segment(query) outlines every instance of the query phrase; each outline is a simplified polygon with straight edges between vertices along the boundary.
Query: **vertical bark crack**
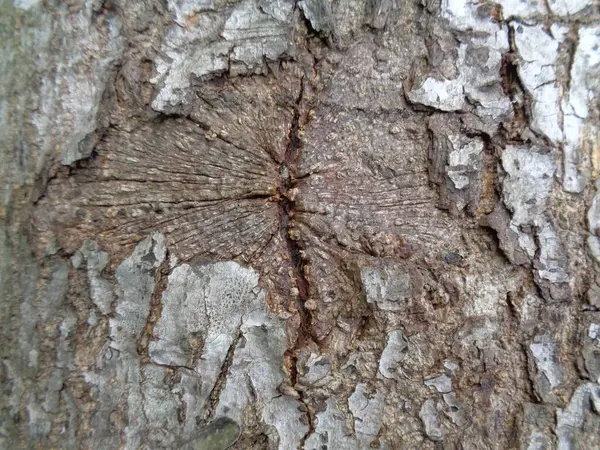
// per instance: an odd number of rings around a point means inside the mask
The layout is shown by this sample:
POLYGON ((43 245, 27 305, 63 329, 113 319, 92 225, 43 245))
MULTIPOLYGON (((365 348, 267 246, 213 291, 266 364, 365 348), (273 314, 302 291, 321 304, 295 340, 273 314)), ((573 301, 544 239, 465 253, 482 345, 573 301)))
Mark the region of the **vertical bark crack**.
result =
POLYGON ((578 38, 579 24, 575 23, 569 24, 569 30, 568 35, 566 40, 566 44, 568 49, 567 56, 568 56, 566 72, 566 81, 564 91, 567 96, 570 91, 572 81, 571 78, 571 74, 573 69, 573 65, 575 60, 575 56, 579 42, 578 43, 578 38))
MULTIPOLYGON (((290 383, 293 388, 297 382, 297 365, 298 353, 308 342, 313 341, 312 334, 312 314, 306 306, 310 293, 308 280, 305 273, 303 251, 300 242, 293 232, 293 219, 296 208, 292 191, 297 181, 295 174, 296 168, 302 149, 301 130, 307 118, 303 115, 302 106, 305 84, 305 77, 300 78, 300 90, 294 106, 294 113, 289 132, 288 141, 283 160, 279 168, 281 182, 278 188, 277 197, 281 213, 281 220, 280 233, 285 240, 292 265, 292 283, 297 290, 296 305, 300 319, 300 323, 297 338, 293 348, 288 351, 290 362, 290 383)), ((304 443, 314 430, 314 418, 307 400, 304 396, 302 391, 298 391, 300 401, 306 406, 309 430, 300 442, 300 448, 304 448, 304 443)))
POLYGON ((294 113, 289 133, 288 141, 283 160, 279 168, 281 182, 278 188, 277 197, 281 213, 281 221, 280 232, 286 242, 289 255, 293 268, 293 283, 298 291, 297 300, 297 305, 301 320, 301 328, 299 336, 311 337, 311 312, 305 308, 305 303, 308 299, 309 293, 309 285, 305 274, 303 252, 300 243, 293 232, 293 218, 296 210, 292 192, 296 182, 295 172, 301 150, 302 142, 300 138, 300 132, 303 121, 301 107, 304 89, 304 76, 300 82, 300 92, 294 106, 294 113))
POLYGON ((142 364, 150 363, 149 348, 150 341, 152 340, 154 331, 154 326, 160 318, 162 313, 162 299, 163 293, 167 287, 169 271, 169 254, 167 253, 164 260, 156 270, 155 275, 155 287, 151 297, 149 310, 145 325, 137 341, 137 352, 140 357, 142 364))
POLYGON ((515 42, 515 29, 511 22, 507 23, 509 51, 504 54, 502 59, 501 74, 503 81, 503 86, 505 93, 510 99, 513 106, 514 116, 509 136, 510 140, 521 140, 520 135, 524 128, 530 128, 531 108, 531 101, 527 92, 523 85, 518 73, 518 65, 519 57, 515 42))
POLYGON ((515 28, 513 23, 509 21, 507 24, 509 51, 504 54, 502 59, 501 74, 503 81, 503 86, 505 94, 510 98, 514 111, 514 117, 512 121, 511 128, 507 134, 508 140, 519 142, 524 141, 523 131, 527 130, 543 143, 548 146, 551 146, 549 139, 541 133, 531 128, 532 116, 532 97, 526 88, 519 75, 518 68, 520 57, 515 40, 515 28))
POLYGON ((202 419, 205 423, 214 418, 215 411, 218 404, 221 392, 226 385, 229 370, 233 362, 235 350, 239 341, 242 337, 242 332, 239 326, 236 334, 230 345, 225 358, 223 361, 220 372, 214 385, 208 397, 207 406, 202 417, 202 419))

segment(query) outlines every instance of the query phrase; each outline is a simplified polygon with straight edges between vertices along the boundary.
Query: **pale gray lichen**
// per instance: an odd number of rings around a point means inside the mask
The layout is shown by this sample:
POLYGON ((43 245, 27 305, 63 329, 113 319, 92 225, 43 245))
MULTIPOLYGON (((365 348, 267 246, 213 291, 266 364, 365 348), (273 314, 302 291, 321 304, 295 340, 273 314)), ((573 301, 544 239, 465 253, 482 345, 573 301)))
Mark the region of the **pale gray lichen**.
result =
POLYGON ((447 406, 446 410, 444 411, 445 415, 449 417, 452 422, 459 427, 463 427, 469 423, 469 414, 467 409, 464 403, 460 402, 457 398, 456 393, 452 392, 448 392, 443 394, 442 396, 447 406))
POLYGON ((556 447, 556 438, 554 434, 551 430, 555 422, 555 408, 539 403, 525 403, 523 406, 523 413, 521 422, 522 432, 520 439, 522 448, 529 450, 540 450, 556 447))
POLYGON ((124 261, 117 269, 115 275, 118 285, 115 315, 110 321, 111 347, 121 351, 133 350, 133 341, 138 338, 145 324, 149 311, 151 297, 155 287, 154 271, 162 264, 166 255, 166 249, 163 236, 158 233, 154 233, 137 245, 131 256, 124 261))
POLYGON ((447 374, 443 374, 436 377, 430 378, 425 380, 424 383, 427 386, 433 387, 440 393, 448 393, 452 391, 452 380, 447 374))
POLYGON ((13 0, 13 5, 17 8, 23 9, 26 10, 36 7, 42 1, 40 0, 13 0))
POLYGON ((530 148, 523 146, 508 145, 502 153, 502 165, 508 175, 503 182, 503 190, 504 202, 513 213, 512 218, 512 223, 518 226, 529 224, 545 210, 547 199, 553 184, 553 176, 556 169, 555 154, 550 150, 535 146, 530 148))
POLYGON ((557 143, 562 141, 563 135, 559 120, 559 88, 556 82, 556 74, 553 66, 558 56, 559 45, 561 42, 559 34, 558 39, 546 32, 542 25, 528 26, 524 24, 517 24, 515 28, 515 43, 521 58, 518 65, 519 76, 524 86, 531 96, 532 100, 531 111, 532 117, 530 125, 532 129, 547 136, 552 142, 557 143))
MULTIPOLYGON (((105 15, 101 27, 96 21, 97 10, 93 2, 84 2, 76 14, 65 6, 58 9, 53 15, 53 26, 62 28, 69 39, 64 39, 59 47, 54 47, 50 40, 52 34, 41 29, 38 35, 43 46, 48 38, 48 54, 41 53, 40 65, 47 64, 51 61, 59 61, 55 70, 44 73, 40 79, 39 106, 32 116, 32 121, 36 130, 38 149, 46 158, 51 156, 57 145, 61 150, 61 163, 67 165, 90 155, 95 144, 92 137, 96 130, 96 121, 102 96, 109 78, 111 68, 121 57, 124 47, 124 41, 120 33, 121 25, 115 15, 105 15)), ((38 161, 38 171, 46 160, 41 157, 38 161)))
POLYGON ((365 383, 359 383, 352 394, 348 399, 348 406, 354 418, 354 428, 357 439, 362 448, 369 448, 371 444, 376 438, 381 428, 383 411, 385 404, 383 394, 378 392, 370 393, 365 383))
POLYGON ((204 357, 197 363, 203 365, 210 359, 210 373, 207 366, 199 370, 205 376, 207 385, 212 388, 224 359, 243 321, 243 317, 262 306, 265 294, 254 292, 258 287, 258 275, 255 271, 244 268, 233 262, 221 262, 194 267, 185 263, 174 269, 169 276, 167 288, 163 294, 163 305, 160 319, 154 329, 157 338, 150 342, 149 349, 151 359, 158 364, 194 367, 194 356, 190 340, 200 338, 204 343, 201 353, 204 357))
POLYGON ((311 386, 321 386, 325 384, 331 371, 331 364, 325 356, 314 353, 311 353, 308 358, 305 364, 307 370, 297 379, 301 384, 311 386))
POLYGON ((562 98, 561 106, 565 141, 564 148, 564 166, 563 187, 568 192, 582 192, 591 177, 591 164, 586 153, 597 145, 595 141, 598 131, 598 126, 588 119, 590 112, 590 107, 593 103, 596 93, 600 87, 600 56, 597 49, 600 45, 600 27, 596 26, 591 27, 583 26, 578 30, 578 42, 571 66, 569 89, 567 95, 562 98))
POLYGON ((235 349, 230 370, 227 377, 225 386, 221 393, 215 410, 217 415, 229 417, 239 423, 243 423, 243 416, 247 407, 256 410, 262 423, 274 427, 276 435, 271 445, 277 444, 280 450, 297 448, 310 428, 302 422, 301 402, 292 396, 281 394, 279 387, 283 384, 285 377, 283 370, 283 357, 287 347, 287 339, 282 321, 271 313, 264 306, 248 314, 240 328, 241 338, 235 349))
POLYGON ((301 421, 300 402, 294 398, 279 393, 279 387, 284 382, 283 357, 288 345, 282 321, 270 313, 265 306, 265 291, 258 285, 258 272, 231 261, 195 265, 184 264, 175 268, 169 276, 167 287, 163 294, 161 317, 154 329, 155 338, 150 342, 149 353, 153 362, 163 365, 187 367, 193 369, 187 379, 195 386, 193 396, 185 396, 195 410, 202 411, 208 407, 208 401, 220 377, 224 377, 224 386, 220 392, 213 410, 217 416, 227 417, 242 425, 248 409, 256 409, 263 423, 274 426, 278 436, 276 441, 281 449, 296 448, 308 429, 301 421), (221 373, 225 363, 230 365, 227 373, 221 373))
POLYGON ((379 371, 385 378, 394 379, 399 378, 398 370, 400 363, 405 357, 406 351, 408 347, 408 343, 403 334, 402 330, 395 330, 389 333, 386 345, 381 355, 379 363, 379 371))
POLYGON ((599 43, 599 27, 581 27, 578 31, 578 42, 572 57, 567 92, 557 79, 555 68, 559 54, 559 46, 565 41, 568 28, 554 23, 550 33, 541 25, 518 24, 515 28, 515 43, 521 58, 518 65, 520 79, 531 96, 531 128, 536 131, 545 135, 555 144, 564 144, 564 163, 563 186, 567 192, 581 192, 590 178, 590 165, 586 155, 586 148, 592 146, 596 127, 587 121, 594 91, 598 88, 599 59, 596 49, 599 43))
MULTIPOLYGON (((470 175, 481 170, 482 164, 483 141, 477 138, 467 139, 463 136, 455 135, 447 136, 453 148, 448 155, 447 174, 452 181, 456 189, 461 190, 467 187, 470 183, 470 175)), ((458 205, 461 210, 461 205, 458 205)))
POLYGON ((548 0, 548 5, 552 13, 558 16, 566 16, 575 14, 579 12, 592 5, 593 5, 593 0, 548 0))
POLYGON ((564 378, 563 371, 557 361, 558 357, 556 343, 550 338, 546 336, 537 336, 535 342, 531 343, 529 347, 537 368, 538 373, 535 379, 536 387, 541 396, 547 401, 551 400, 553 397, 552 391, 562 384, 564 378))
MULTIPOLYGON (((598 180, 595 185, 595 192, 589 209, 587 215, 588 229, 590 234, 589 238, 597 241, 600 240, 600 180, 598 180)), ((600 264, 600 254, 594 254, 594 255, 600 264)))
POLYGON ((424 426, 426 435, 433 441, 439 441, 443 439, 445 433, 438 417, 438 412, 435 401, 431 399, 427 399, 422 405, 419 414, 424 426))
POLYGON ((331 8, 328 0, 303 0, 298 3, 305 16, 310 22, 314 30, 320 32, 326 36, 332 35, 334 31, 334 23, 332 17, 331 8))
POLYGON ((111 305, 114 299, 111 283, 102 276, 102 272, 106 268, 109 259, 107 253, 99 249, 98 245, 95 241, 87 240, 71 259, 73 266, 78 269, 85 260, 90 289, 90 293, 92 300, 97 307, 101 314, 108 314, 111 309, 111 305))
POLYGON ((410 274, 405 267, 392 265, 380 267, 366 267, 361 270, 361 278, 367 301, 376 304, 383 310, 393 311, 402 309, 404 304, 412 295, 413 286, 410 274))
POLYGON ((360 448, 357 442, 351 435, 350 431, 346 425, 346 420, 345 416, 336 406, 333 398, 328 398, 326 402, 325 410, 316 414, 316 424, 314 432, 307 438, 304 446, 304 450, 312 450, 321 448, 324 446, 341 450, 356 450, 360 448))
POLYGON ((535 146, 530 148, 519 146, 507 146, 502 155, 502 163, 507 175, 503 183, 503 192, 504 202, 513 213, 509 226, 518 236, 518 242, 522 249, 532 258, 537 255, 537 269, 540 277, 553 283, 565 282, 569 280, 566 255, 559 239, 553 223, 545 214, 547 200, 553 185, 553 176, 556 170, 555 153, 547 149, 535 146), (534 226, 537 245, 532 235, 522 230, 529 226, 534 226))
POLYGON ((522 283, 522 278, 510 270, 498 268, 495 274, 503 283, 489 283, 489 272, 475 273, 466 274, 463 279, 465 296, 466 299, 464 309, 465 316, 476 317, 488 317, 494 319, 498 316, 500 303, 500 299, 505 298, 508 292, 517 288, 522 283))
POLYGON ((173 446, 176 442, 176 434, 171 431, 177 429, 179 425, 178 412, 180 405, 179 399, 174 390, 169 384, 164 382, 173 374, 169 368, 159 366, 152 364, 146 364, 141 367, 142 376, 140 390, 141 395, 139 398, 140 404, 135 407, 141 406, 144 419, 147 423, 145 433, 144 440, 151 442, 159 442, 165 446, 173 446))
POLYGON ((556 433, 558 436, 558 450, 572 450, 579 448, 577 438, 585 420, 589 418, 591 411, 600 412, 600 385, 593 383, 587 383, 578 387, 573 394, 567 407, 562 409, 558 408, 556 414, 557 418, 556 433))
POLYGON ((230 71, 237 73, 253 73, 255 69, 262 70, 264 59, 276 60, 290 47, 291 24, 294 2, 285 0, 244 0, 238 3, 233 8, 213 1, 199 2, 170 0, 167 4, 173 15, 174 25, 169 28, 162 44, 162 56, 156 59, 155 76, 151 81, 157 85, 157 92, 151 106, 158 111, 167 111, 171 108, 186 103, 189 99, 192 78, 230 71))
MULTIPOLYGON (((460 79, 450 80, 440 80, 433 78, 427 78, 418 88, 409 92, 408 97, 412 102, 419 103, 436 108, 442 111, 457 111, 462 109, 465 103, 464 94, 464 80, 460 79)), ((460 57, 464 58, 466 50, 463 46, 461 49, 460 57)))
POLYGON ((586 369, 591 379, 596 382, 600 382, 600 323, 591 322, 587 329, 587 336, 584 338, 583 349, 582 353, 586 369))
POLYGON ((137 341, 145 325, 155 287, 155 273, 166 258, 166 249, 163 236, 155 232, 137 245, 132 254, 119 265, 115 274, 117 285, 114 317, 109 320, 109 338, 103 348, 104 353, 92 368, 84 373, 85 381, 96 388, 97 400, 103 405, 91 418, 94 429, 93 436, 99 442, 103 442, 112 447, 118 446, 120 441, 126 450, 138 448, 142 441, 147 426, 158 425, 152 423, 153 419, 146 416, 145 389, 152 385, 143 385, 143 373, 156 375, 156 372, 146 372, 138 359, 137 341), (125 414, 127 426, 124 428, 123 441, 111 431, 109 412, 123 400, 127 406, 125 414))
MULTIPOLYGON (((151 297, 156 294, 155 276, 165 262, 166 254, 163 235, 156 233, 139 243, 132 254, 116 270, 117 287, 116 314, 110 321, 111 337, 104 356, 95 369, 86 373, 87 382, 98 387, 107 408, 124 396, 127 403, 127 425, 124 431, 124 448, 137 448, 142 441, 174 445, 186 440, 192 446, 215 440, 209 435, 199 439, 196 418, 209 407, 206 401, 219 383, 219 377, 226 377, 213 410, 217 416, 231 418, 235 424, 243 424, 247 408, 258 408, 262 422, 273 426, 278 434, 276 441, 281 449, 295 448, 309 429, 301 423, 300 403, 295 398, 279 394, 278 388, 284 382, 283 357, 287 347, 287 338, 282 322, 268 311, 264 305, 265 293, 258 285, 258 273, 233 262, 220 262, 193 266, 186 264, 174 268, 161 299, 162 311, 149 346, 150 364, 140 363, 137 343, 150 311, 151 297), (173 369, 180 375, 169 388, 164 380, 173 376, 173 369), (223 366, 230 356, 231 371, 222 374, 223 366), (107 388, 113 377, 120 381, 107 388), (181 409, 188 411, 181 423, 181 409)), ((106 417, 96 416, 97 439, 107 430, 106 417)), ((231 441, 230 432, 218 438, 231 441)))
POLYGON ((414 87, 406 94, 410 101, 423 104, 444 111, 463 111, 471 103, 475 104, 475 113, 485 122, 502 120, 510 116, 512 110, 509 99, 504 95, 500 83, 500 70, 503 54, 509 50, 507 29, 494 21, 489 17, 481 17, 475 4, 444 0, 441 6, 441 17, 446 18, 459 35, 458 56, 455 63, 458 70, 458 76, 452 79, 431 76, 426 78, 420 86, 414 87), (477 55, 481 48, 481 56, 477 55))
POLYGON ((540 432, 533 430, 529 436, 527 446, 527 450, 543 450, 550 447, 552 445, 552 441, 547 436, 540 432))
POLYGON ((541 278, 545 279, 553 283, 567 282, 570 278, 567 269, 567 260, 564 249, 561 244, 553 224, 547 219, 542 219, 535 222, 539 230, 537 234, 540 249, 539 258, 539 263, 538 272, 541 278))

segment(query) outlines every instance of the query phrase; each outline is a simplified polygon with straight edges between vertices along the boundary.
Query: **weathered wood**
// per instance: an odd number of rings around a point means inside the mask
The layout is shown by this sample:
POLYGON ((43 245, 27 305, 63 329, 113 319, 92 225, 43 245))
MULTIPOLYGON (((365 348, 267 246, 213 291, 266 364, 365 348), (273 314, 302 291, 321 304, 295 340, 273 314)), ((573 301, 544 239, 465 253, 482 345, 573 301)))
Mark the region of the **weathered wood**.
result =
POLYGON ((104 2, 15 0, 2 2, 1 131, 5 145, 0 154, 3 196, 0 208, 0 318, 3 337, 0 406, 1 448, 278 448, 282 449, 445 448, 597 448, 600 401, 600 234, 598 126, 600 11, 592 0, 523 2, 289 0, 104 2))

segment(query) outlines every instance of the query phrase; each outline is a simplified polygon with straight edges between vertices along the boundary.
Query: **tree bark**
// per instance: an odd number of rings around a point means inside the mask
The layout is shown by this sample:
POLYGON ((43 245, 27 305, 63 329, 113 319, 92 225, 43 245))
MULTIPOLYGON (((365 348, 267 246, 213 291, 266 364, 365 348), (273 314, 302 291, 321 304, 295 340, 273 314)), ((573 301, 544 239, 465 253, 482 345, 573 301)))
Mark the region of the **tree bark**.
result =
POLYGON ((1 151, 0 274, 2 349, 0 409, 1 448, 388 449, 455 448, 594 449, 600 447, 600 226, 599 167, 600 7, 595 0, 549 0, 545 2, 440 0, 237 0, 231 1, 157 0, 1 0, 1 151))

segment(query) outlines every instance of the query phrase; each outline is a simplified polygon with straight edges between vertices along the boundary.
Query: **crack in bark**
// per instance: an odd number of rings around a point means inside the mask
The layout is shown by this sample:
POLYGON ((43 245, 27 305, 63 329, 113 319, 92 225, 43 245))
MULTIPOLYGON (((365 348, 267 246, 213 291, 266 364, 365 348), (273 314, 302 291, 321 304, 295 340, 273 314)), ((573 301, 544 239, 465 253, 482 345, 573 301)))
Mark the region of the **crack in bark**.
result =
POLYGON ((524 128, 530 128, 531 118, 531 100, 518 74, 518 64, 519 56, 515 41, 515 30, 511 22, 507 22, 509 51, 502 55, 501 75, 503 88, 505 93, 509 98, 513 106, 514 116, 511 125, 512 130, 508 130, 508 138, 512 140, 521 140, 520 135, 524 128))
POLYGON ((155 287, 150 300, 149 310, 145 325, 140 334, 137 340, 136 347, 137 352, 140 357, 141 364, 155 363, 150 359, 149 352, 149 343, 153 339, 154 327, 160 318, 162 313, 162 298, 163 294, 166 289, 168 281, 169 269, 169 254, 167 250, 164 260, 156 270, 155 275, 155 287))
MULTIPOLYGON (((312 334, 312 315, 306 304, 310 295, 310 286, 305 272, 303 250, 297 237, 293 233, 293 218, 296 211, 296 207, 292 192, 297 182, 295 171, 302 147, 301 130, 308 120, 308 115, 302 113, 302 105, 305 87, 305 75, 300 80, 300 90, 294 106, 294 113, 289 132, 288 141, 283 160, 279 167, 281 179, 280 185, 277 189, 276 197, 281 213, 280 233, 286 243, 292 266, 292 283, 297 290, 296 305, 300 320, 297 338, 293 347, 286 352, 290 364, 290 385, 295 389, 298 376, 297 370, 298 352, 309 343, 314 341, 312 334)), ((300 402, 305 406, 309 429, 300 442, 299 448, 303 448, 306 440, 314 431, 315 427, 313 415, 309 404, 302 391, 297 390, 300 402)))
POLYGON ((579 44, 578 39, 579 24, 575 23, 569 25, 569 30, 566 41, 567 49, 567 54, 568 58, 566 72, 566 80, 564 92, 568 97, 571 87, 571 82, 572 84, 571 75, 575 59, 575 55, 579 44))
POLYGON ((284 157, 279 169, 282 178, 276 196, 280 209, 281 215, 280 232, 286 243, 293 268, 293 282, 298 292, 298 299, 297 304, 299 313, 301 317, 301 335, 311 335, 311 315, 304 305, 309 295, 309 284, 304 269, 303 250, 293 233, 293 225, 292 221, 296 210, 291 190, 294 188, 296 182, 294 174, 302 144, 299 134, 301 127, 301 104, 303 99, 304 83, 304 77, 302 77, 299 95, 295 103, 293 119, 290 128, 288 144, 285 151, 284 157))
POLYGON ((214 418, 215 411, 218 404, 220 395, 227 382, 227 376, 233 361, 235 350, 239 341, 242 337, 241 329, 238 327, 236 335, 231 343, 221 366, 221 369, 216 381, 208 397, 205 410, 202 416, 202 420, 205 424, 214 418))
POLYGON ((532 97, 526 88, 518 73, 518 64, 520 60, 520 56, 515 41, 515 30, 512 21, 508 20, 506 24, 508 32, 508 37, 509 51, 503 54, 502 59, 501 71, 502 85, 505 93, 511 101, 514 111, 514 117, 511 124, 511 129, 506 132, 508 140, 516 142, 524 142, 522 135, 525 128, 546 146, 551 146, 551 141, 545 136, 531 128, 532 108, 532 97))

